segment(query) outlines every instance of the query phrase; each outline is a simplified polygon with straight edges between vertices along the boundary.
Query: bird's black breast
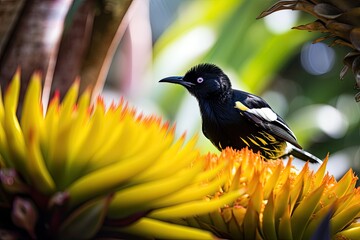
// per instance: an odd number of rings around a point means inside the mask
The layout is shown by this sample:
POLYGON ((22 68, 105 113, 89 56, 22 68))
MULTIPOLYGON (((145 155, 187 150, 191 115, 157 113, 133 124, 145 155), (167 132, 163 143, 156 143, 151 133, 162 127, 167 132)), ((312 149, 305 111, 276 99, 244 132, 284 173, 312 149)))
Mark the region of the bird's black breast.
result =
POLYGON ((201 102, 199 103, 202 117, 202 130, 204 134, 219 150, 223 149, 228 146, 239 149, 246 147, 246 144, 239 140, 239 136, 242 135, 249 134, 247 129, 248 125, 247 120, 243 118, 235 108, 233 104, 225 103, 215 103, 207 102, 202 104, 201 102))

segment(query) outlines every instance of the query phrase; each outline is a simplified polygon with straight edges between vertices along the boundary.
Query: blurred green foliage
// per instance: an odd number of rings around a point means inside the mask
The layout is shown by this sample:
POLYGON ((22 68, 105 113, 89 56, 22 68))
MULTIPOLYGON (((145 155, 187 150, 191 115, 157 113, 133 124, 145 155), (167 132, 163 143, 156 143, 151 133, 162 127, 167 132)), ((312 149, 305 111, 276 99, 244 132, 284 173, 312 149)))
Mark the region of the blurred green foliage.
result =
MULTIPOLYGON (((186 1, 181 7, 175 20, 156 42, 154 48, 154 63, 155 77, 159 79, 170 75, 183 75, 188 68, 201 62, 211 62, 217 64, 229 74, 235 87, 263 96, 278 113, 283 116, 296 134, 301 145, 314 154, 322 158, 330 152, 330 160, 329 167, 334 166, 339 176, 351 166, 356 169, 360 170, 360 129, 360 105, 354 101, 351 86, 352 82, 347 79, 340 81, 339 74, 342 67, 342 59, 346 49, 335 47, 336 56, 334 66, 330 71, 322 75, 311 75, 304 70, 300 61, 300 53, 303 45, 316 38, 317 34, 289 29, 280 33, 276 33, 268 28, 264 19, 256 20, 261 11, 270 3, 262 0, 246 1, 199 1, 186 1), (180 45, 181 39, 200 28, 206 28, 215 36, 215 40, 200 37, 200 41, 210 45, 206 50, 185 60, 175 55, 173 49, 182 47, 181 51, 193 51, 192 45, 180 45), (176 70, 170 73, 168 69, 176 70)), ((179 125, 185 123, 190 133, 201 131, 200 112, 192 112, 195 100, 189 100, 190 96, 182 88, 167 85, 159 87, 154 93, 154 97, 167 118, 179 125), (193 107, 188 112, 181 110, 189 106, 193 107)), ((205 150, 216 151, 205 138, 201 137, 200 146, 205 150)), ((293 27, 309 20, 309 16, 300 15, 293 27)), ((348 78, 352 78, 349 73, 348 78)))

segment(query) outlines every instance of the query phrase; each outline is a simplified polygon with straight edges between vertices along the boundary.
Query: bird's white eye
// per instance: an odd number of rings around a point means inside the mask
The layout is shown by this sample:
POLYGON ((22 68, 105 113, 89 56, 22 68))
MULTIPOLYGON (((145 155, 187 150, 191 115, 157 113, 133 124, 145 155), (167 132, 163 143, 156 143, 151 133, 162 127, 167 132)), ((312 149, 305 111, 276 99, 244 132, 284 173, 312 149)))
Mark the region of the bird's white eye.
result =
POLYGON ((201 77, 197 78, 197 83, 201 83, 205 80, 201 77))

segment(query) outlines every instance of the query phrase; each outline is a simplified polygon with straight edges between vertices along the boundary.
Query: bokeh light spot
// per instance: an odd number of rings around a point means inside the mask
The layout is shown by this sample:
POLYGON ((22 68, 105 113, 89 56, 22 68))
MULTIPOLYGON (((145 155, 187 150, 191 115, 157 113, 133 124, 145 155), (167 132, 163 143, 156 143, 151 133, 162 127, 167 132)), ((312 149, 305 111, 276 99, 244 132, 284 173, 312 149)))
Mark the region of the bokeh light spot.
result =
POLYGON ((270 31, 275 34, 279 34, 284 33, 288 31, 294 26, 296 21, 297 21, 299 15, 299 11, 286 10, 282 10, 284 11, 275 12, 270 15, 269 15, 264 18, 265 24, 269 31, 270 31))
POLYGON ((304 45, 301 51, 301 62, 304 69, 309 73, 313 75, 321 75, 326 73, 330 71, 332 68, 334 64, 335 58, 335 54, 334 50, 325 44, 323 43, 319 43, 311 44, 313 43, 309 43, 304 45))

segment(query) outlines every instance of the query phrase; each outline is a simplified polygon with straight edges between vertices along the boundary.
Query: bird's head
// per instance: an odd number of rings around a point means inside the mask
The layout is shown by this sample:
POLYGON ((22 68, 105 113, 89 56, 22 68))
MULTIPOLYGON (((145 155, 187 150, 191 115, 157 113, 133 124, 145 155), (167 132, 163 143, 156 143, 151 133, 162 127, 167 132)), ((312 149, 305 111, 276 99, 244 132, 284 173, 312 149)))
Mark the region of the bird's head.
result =
POLYGON ((188 91, 198 99, 215 98, 220 98, 231 90, 231 84, 229 79, 220 68, 213 64, 200 64, 190 69, 184 76, 168 77, 159 81, 162 82, 167 82, 181 85, 185 87, 188 91))

